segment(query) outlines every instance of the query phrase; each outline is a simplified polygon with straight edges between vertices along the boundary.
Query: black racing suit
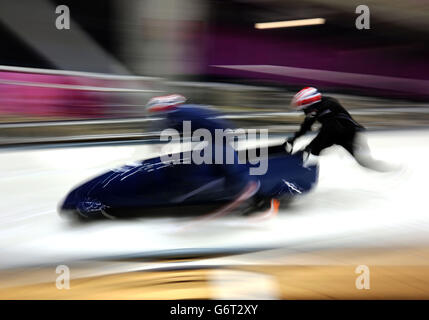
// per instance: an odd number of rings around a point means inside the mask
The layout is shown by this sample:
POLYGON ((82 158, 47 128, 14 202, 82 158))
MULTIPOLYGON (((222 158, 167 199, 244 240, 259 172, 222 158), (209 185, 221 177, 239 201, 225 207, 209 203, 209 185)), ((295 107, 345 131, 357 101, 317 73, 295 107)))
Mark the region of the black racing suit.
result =
POLYGON ((303 110, 306 116, 301 126, 299 131, 294 134, 293 140, 301 136, 311 129, 312 125, 317 121, 321 124, 321 128, 318 134, 305 149, 312 154, 319 155, 322 150, 333 145, 339 145, 345 148, 351 155, 355 156, 356 141, 356 135, 359 131, 363 131, 365 129, 354 120, 348 112, 336 99, 329 97, 322 97, 321 101, 310 106, 303 110))

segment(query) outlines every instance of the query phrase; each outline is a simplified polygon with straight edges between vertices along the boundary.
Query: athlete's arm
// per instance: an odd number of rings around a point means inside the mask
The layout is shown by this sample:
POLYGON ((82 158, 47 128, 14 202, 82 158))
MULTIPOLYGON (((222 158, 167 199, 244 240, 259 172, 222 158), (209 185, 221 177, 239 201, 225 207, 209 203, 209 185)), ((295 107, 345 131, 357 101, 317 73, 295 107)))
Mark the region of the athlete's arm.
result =
POLYGON ((291 140, 293 141, 303 135, 309 131, 311 131, 311 128, 314 123, 316 120, 316 114, 317 113, 313 112, 309 114, 305 117, 305 118, 301 125, 299 130, 294 134, 291 140))

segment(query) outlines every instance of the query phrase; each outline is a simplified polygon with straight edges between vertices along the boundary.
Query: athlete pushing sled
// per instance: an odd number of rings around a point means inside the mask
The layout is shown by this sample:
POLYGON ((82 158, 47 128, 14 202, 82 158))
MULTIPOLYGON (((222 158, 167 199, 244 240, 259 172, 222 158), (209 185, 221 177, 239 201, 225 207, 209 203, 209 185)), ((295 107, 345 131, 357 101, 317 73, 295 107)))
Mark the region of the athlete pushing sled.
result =
POLYGON ((366 129, 354 120, 347 110, 334 98, 322 95, 315 87, 306 87, 297 93, 293 98, 291 104, 294 109, 304 111, 305 118, 299 130, 285 142, 285 147, 293 146, 295 140, 311 130, 312 125, 317 121, 321 124, 321 129, 315 138, 304 148, 304 158, 309 163, 315 162, 320 153, 325 149, 334 145, 340 145, 351 154, 361 166, 378 171, 388 171, 388 165, 382 161, 376 160, 371 157, 370 151, 365 139, 362 134, 366 129))

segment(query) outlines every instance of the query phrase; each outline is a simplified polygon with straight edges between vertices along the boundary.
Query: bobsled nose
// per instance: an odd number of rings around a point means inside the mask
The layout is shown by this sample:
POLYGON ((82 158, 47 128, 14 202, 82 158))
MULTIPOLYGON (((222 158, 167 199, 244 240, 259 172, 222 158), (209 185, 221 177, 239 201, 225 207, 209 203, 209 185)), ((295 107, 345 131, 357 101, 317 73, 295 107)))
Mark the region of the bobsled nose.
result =
POLYGON ((73 210, 77 209, 78 200, 77 197, 77 190, 72 190, 72 191, 68 193, 60 203, 58 210, 61 211, 73 210))
POLYGON ((72 191, 61 201, 57 208, 57 211, 59 215, 63 218, 75 218, 77 214, 77 203, 74 190, 72 191))

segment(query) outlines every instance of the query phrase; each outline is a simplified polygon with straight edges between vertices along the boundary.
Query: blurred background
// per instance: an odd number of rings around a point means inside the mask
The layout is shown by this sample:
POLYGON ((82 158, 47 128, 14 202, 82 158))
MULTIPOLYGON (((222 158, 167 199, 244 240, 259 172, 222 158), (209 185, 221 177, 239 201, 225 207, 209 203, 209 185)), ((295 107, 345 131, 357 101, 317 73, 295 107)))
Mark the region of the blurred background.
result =
MULTIPOLYGON (((299 203, 293 212, 300 213, 285 218, 275 229, 251 230, 251 239, 267 238, 278 246, 283 242, 288 248, 250 257, 242 251, 226 250, 234 242, 251 246, 251 242, 235 237, 230 243, 200 235, 179 239, 165 236, 156 244, 145 242, 145 250, 164 250, 162 254, 142 255, 137 269, 148 262, 155 278, 174 287, 153 288, 153 277, 144 291, 120 291, 116 281, 133 282, 143 274, 128 274, 131 278, 99 278, 102 283, 90 288, 80 281, 81 291, 69 292, 63 298, 208 298, 212 297, 307 298, 429 298, 428 250, 415 248, 427 244, 426 227, 429 223, 422 209, 424 195, 409 194, 412 187, 422 188, 426 175, 416 169, 427 160, 429 112, 429 50, 427 43, 429 28, 429 0, 369 0, 364 3, 370 9, 370 28, 359 30, 356 25, 358 1, 326 0, 126 0, 99 0, 85 1, 63 0, 0 0, 0 38, 3 44, 0 53, 0 148, 2 160, 0 199, 0 254, 2 262, 0 276, 4 284, 0 292, 1 298, 57 298, 58 291, 50 286, 51 270, 38 267, 80 257, 81 244, 91 245, 96 238, 74 242, 83 234, 59 224, 54 207, 73 185, 96 172, 133 156, 144 158, 145 150, 137 152, 126 144, 131 141, 145 144, 158 136, 148 128, 156 118, 147 118, 143 108, 150 97, 171 93, 184 94, 191 102, 212 105, 242 128, 269 128, 271 133, 286 135, 297 129, 303 115, 288 109, 291 98, 302 87, 315 86, 323 93, 337 97, 357 120, 373 132, 382 132, 372 143, 387 156, 405 161, 404 153, 417 162, 399 176, 383 176, 385 185, 368 173, 353 172, 353 177, 360 176, 359 184, 348 181, 349 193, 341 187, 350 172, 338 170, 345 162, 334 162, 337 176, 327 182, 330 167, 321 172, 320 192, 299 203), (375 271, 380 284, 368 297, 354 287, 354 265, 366 262, 383 266, 375 271), (363 232, 368 226, 361 223, 359 230, 352 228, 350 217, 340 216, 351 207, 352 212, 370 219, 379 212, 398 218, 394 229, 380 216, 375 220, 380 232, 363 232), (324 243, 315 249, 309 242, 314 236, 313 220, 331 225, 332 233, 319 234, 324 243), (159 264, 177 261, 179 254, 183 261, 173 278, 157 275, 159 264), (55 23, 60 14, 55 12, 58 5, 67 5, 70 11, 70 29, 57 29, 55 23), (315 24, 285 27, 261 28, 260 23, 303 20, 317 19, 315 24), (81 148, 84 143, 110 143, 114 141, 124 143, 117 152, 101 148, 81 148), (196 255, 208 258, 228 255, 219 262, 200 262, 207 267, 195 272, 196 255), (188 277, 188 261, 193 270, 188 285, 173 284, 174 277, 188 277), (230 283, 216 296, 205 283, 230 283), (237 293, 232 288, 243 281, 254 284, 251 290, 237 293), (421 215, 402 220, 409 204, 421 215), (114 295, 102 295, 102 285, 109 286, 114 295), (291 237, 284 230, 289 230, 302 241, 302 247, 291 237), (100 155, 118 162, 96 162, 100 155), (233 272, 220 273, 225 266, 235 266, 233 272), (336 211, 336 220, 319 215, 321 211, 329 216, 336 211), (209 276, 211 264, 222 266, 209 276), (357 251, 348 251, 343 241, 348 229, 346 244, 357 251), (403 268, 404 255, 413 267, 403 268), (74 243, 65 251, 58 243, 74 243), (319 266, 312 269, 299 269, 296 265, 319 266), (179 250, 198 246, 199 252, 179 250), (311 203, 309 217, 305 208, 307 200, 311 203), (28 265, 38 268, 28 276, 28 265), (397 191, 387 198, 386 189, 397 191), (36 281, 46 283, 38 287, 32 287, 36 281), (410 281, 390 281, 396 277, 410 281), (255 265, 250 271, 242 265, 255 265), (391 202, 399 199, 404 201, 397 205, 391 202), (314 204, 322 202, 322 211, 314 204), (292 229, 306 232, 295 234, 292 229)), ((78 265, 85 271, 78 276, 89 277, 135 270, 135 259, 122 258, 113 262, 78 265)), ((130 233, 134 242, 145 230, 110 225, 107 233, 92 226, 84 231, 107 239, 117 232, 130 233)), ((85 256, 106 251, 94 246, 85 256)), ((246 235, 248 230, 241 226, 234 232, 246 235)), ((153 231, 160 226, 150 224, 153 231)))
POLYGON ((287 109, 291 96, 302 87, 312 85, 326 93, 336 95, 364 125, 374 128, 397 126, 426 126, 428 122, 428 49, 425 45, 428 31, 428 1, 392 1, 374 0, 366 3, 370 11, 370 29, 357 30, 355 21, 360 14, 355 13, 359 1, 317 1, 233 0, 229 1, 173 0, 133 0, 127 1, 97 0, 86 3, 71 0, 51 1, 47 0, 27 1, 1 0, 0 33, 5 45, 0 54, 0 144, 11 144, 54 140, 91 139, 108 134, 126 138, 141 136, 146 126, 143 107, 151 96, 172 92, 184 93, 192 102, 214 105, 243 126, 269 126, 278 131, 292 130, 301 119, 287 109), (297 20, 314 18, 324 19, 322 24, 291 27, 257 28, 257 23, 297 20), (55 23, 60 14, 54 12, 58 5, 67 5, 70 12, 70 29, 57 30, 55 23))

